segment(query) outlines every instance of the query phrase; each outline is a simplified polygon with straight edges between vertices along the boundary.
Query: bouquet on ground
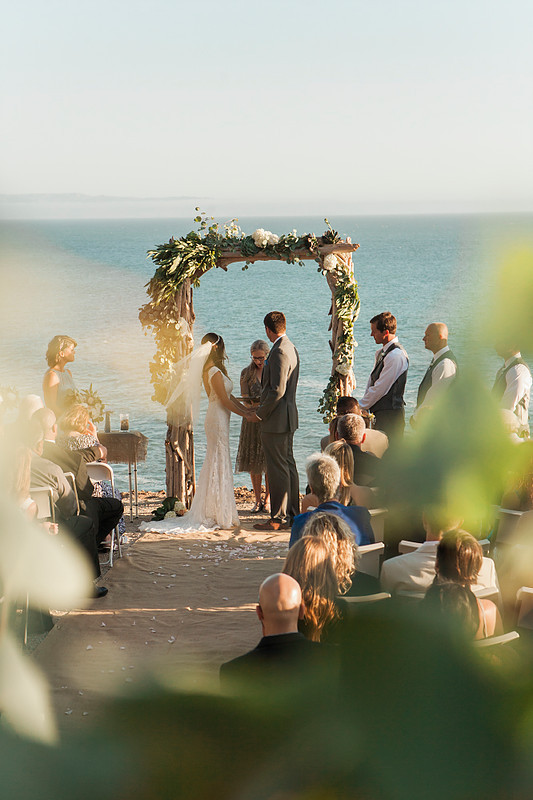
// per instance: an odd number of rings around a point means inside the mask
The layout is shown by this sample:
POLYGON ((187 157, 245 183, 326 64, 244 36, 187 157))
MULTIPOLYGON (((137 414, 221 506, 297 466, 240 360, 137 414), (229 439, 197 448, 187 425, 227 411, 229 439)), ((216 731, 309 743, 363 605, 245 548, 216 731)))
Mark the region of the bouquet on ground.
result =
POLYGON ((154 510, 152 521, 158 521, 172 517, 183 516, 187 509, 185 505, 175 497, 167 497, 165 499, 160 507, 154 510))

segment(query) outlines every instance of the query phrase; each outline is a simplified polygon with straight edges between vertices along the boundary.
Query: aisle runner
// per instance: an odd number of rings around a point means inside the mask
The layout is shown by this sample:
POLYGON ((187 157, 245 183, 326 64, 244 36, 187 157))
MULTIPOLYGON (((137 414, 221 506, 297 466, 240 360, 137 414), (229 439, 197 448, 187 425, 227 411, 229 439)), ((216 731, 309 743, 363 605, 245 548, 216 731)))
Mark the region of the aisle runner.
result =
POLYGON ((163 671, 165 678, 178 681, 187 676, 188 683, 200 687, 205 679, 217 681, 219 664, 255 646, 262 632, 254 610, 259 585, 266 576, 281 569, 287 550, 288 534, 263 534, 240 529, 237 534, 225 531, 206 534, 186 534, 186 538, 147 533, 130 547, 124 558, 118 560, 102 581, 110 589, 107 597, 92 602, 89 608, 72 611, 63 618, 32 656, 48 678, 60 729, 69 731, 100 714, 108 692, 126 691, 140 681, 147 670, 163 671))

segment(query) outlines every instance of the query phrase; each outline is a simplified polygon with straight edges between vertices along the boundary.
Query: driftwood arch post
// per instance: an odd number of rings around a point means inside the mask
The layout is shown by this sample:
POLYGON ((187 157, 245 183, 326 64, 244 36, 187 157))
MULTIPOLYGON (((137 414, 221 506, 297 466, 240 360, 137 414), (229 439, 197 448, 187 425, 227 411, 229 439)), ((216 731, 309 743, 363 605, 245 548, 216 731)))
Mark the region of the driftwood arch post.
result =
MULTIPOLYGON (((277 242, 270 246, 245 245, 252 237, 219 236, 210 232, 218 226, 213 226, 204 239, 193 233, 177 242, 193 241, 196 249, 214 240, 218 246, 209 258, 202 249, 202 258, 196 256, 197 270, 189 268, 195 261, 189 257, 188 275, 182 268, 182 281, 174 274, 187 258, 176 253, 176 241, 172 239, 149 253, 159 266, 147 289, 153 300, 141 308, 139 316, 143 326, 154 330, 158 351, 151 365, 152 381, 155 387, 154 399, 164 404, 168 393, 168 378, 172 364, 187 356, 194 349, 192 332, 195 318, 193 306, 193 286, 197 286, 202 275, 214 266, 226 270, 230 264, 238 262, 252 264, 256 261, 281 260, 291 263, 312 259, 318 262, 320 271, 325 275, 332 294, 330 313, 332 365, 331 376, 319 406, 326 422, 333 416, 337 397, 343 394, 351 394, 356 386, 352 367, 354 343, 353 325, 360 309, 353 269, 352 253, 360 246, 348 240, 342 241, 333 230, 318 239, 312 235, 301 237, 273 237, 277 242)), ((189 507, 195 490, 194 435, 191 421, 175 421, 167 414, 167 434, 165 439, 167 496, 176 498, 189 507)))

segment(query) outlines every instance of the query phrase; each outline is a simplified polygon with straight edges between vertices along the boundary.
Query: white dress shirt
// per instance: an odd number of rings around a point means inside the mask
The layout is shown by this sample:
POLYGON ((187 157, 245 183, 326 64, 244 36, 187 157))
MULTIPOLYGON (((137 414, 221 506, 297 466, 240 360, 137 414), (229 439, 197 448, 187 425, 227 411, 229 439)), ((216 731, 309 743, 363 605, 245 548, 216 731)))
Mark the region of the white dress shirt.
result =
MULTIPOLYGON (((433 406, 436 398, 441 392, 455 378, 457 370, 456 364, 449 358, 444 358, 435 368, 432 373, 432 382, 421 405, 413 413, 412 418, 416 420, 421 408, 428 408, 433 406)), ((430 366, 440 357, 450 350, 449 346, 445 346, 435 353, 432 359, 430 366)))
MULTIPOLYGON (((506 388, 500 403, 501 407, 512 411, 517 417, 522 427, 528 428, 528 412, 532 382, 531 374, 527 366, 523 364, 516 364, 506 373, 506 388)), ((504 362, 504 369, 516 358, 521 358, 521 354, 517 353, 504 362)))
MULTIPOLYGON (((380 579, 383 590, 391 593, 406 592, 424 594, 435 578, 435 564, 438 541, 433 540, 425 542, 415 551, 384 561, 382 569, 380 579)), ((477 589, 493 587, 500 588, 493 559, 484 557, 477 583, 471 586, 473 592, 477 589)))
MULTIPOLYGON (((401 348, 395 348, 392 352, 388 354, 384 360, 384 365, 380 375, 372 387, 370 384, 370 378, 369 378, 364 395, 359 402, 362 409, 367 409, 374 405, 379 399, 385 396, 399 376, 408 369, 408 359, 404 352, 401 348)), ((398 343, 398 337, 395 337, 375 353, 375 365, 381 353, 387 354, 393 344, 398 343)))

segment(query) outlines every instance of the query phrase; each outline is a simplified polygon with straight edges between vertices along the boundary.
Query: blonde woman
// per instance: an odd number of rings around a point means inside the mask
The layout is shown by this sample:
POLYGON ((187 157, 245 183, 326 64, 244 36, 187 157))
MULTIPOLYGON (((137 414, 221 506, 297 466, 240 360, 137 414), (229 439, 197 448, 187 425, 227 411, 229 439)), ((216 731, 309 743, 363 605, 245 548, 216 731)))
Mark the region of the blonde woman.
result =
MULTIPOLYGON (((353 483, 354 460, 351 447, 343 439, 330 443, 325 449, 324 453, 333 457, 339 465, 341 473, 340 483, 336 498, 342 505, 348 506, 352 505, 370 508, 376 507, 376 497, 370 488, 357 485, 353 483)), ((317 496, 311 492, 302 499, 302 513, 318 506, 319 502, 317 496)))
POLYGON ((339 595, 366 595, 381 592, 381 586, 378 579, 357 569, 360 558, 358 548, 353 534, 345 522, 337 515, 324 512, 318 512, 310 516, 303 530, 303 536, 314 536, 323 540, 326 544, 333 562, 339 588, 339 595))
POLYGON ((54 411, 58 417, 74 400, 76 388, 71 371, 66 366, 75 360, 75 349, 77 345, 75 340, 65 335, 57 335, 49 342, 46 354, 46 358, 49 368, 46 372, 43 379, 43 389, 45 405, 54 411))
POLYGON ((58 420, 59 435, 58 440, 58 444, 66 449, 74 451, 85 449, 99 445, 96 429, 91 419, 88 409, 84 406, 79 404, 72 404, 68 410, 64 412, 58 420))
MULTIPOLYGON (((73 404, 58 420, 59 433, 57 443, 62 447, 71 451, 79 451, 100 446, 103 457, 99 460, 105 460, 106 450, 98 441, 96 428, 92 422, 89 412, 86 407, 80 404, 73 404)), ((108 481, 99 481, 94 483, 94 497, 113 497, 111 485, 108 481)), ((121 516, 118 526, 120 535, 125 533, 125 520, 121 516)), ((115 488, 115 498, 121 501, 121 493, 115 488)))
MULTIPOLYGON (((249 472, 255 497, 255 504, 251 513, 257 513, 268 510, 269 493, 264 454, 261 439, 260 426, 243 417, 236 461, 236 472, 249 472), (265 496, 262 498, 262 476, 265 472, 265 496)), ((257 340, 250 346, 251 363, 241 371, 240 386, 243 403, 250 408, 258 407, 261 392, 261 381, 264 365, 270 350, 268 343, 263 340, 257 340)))
POLYGON ((299 621, 299 629, 305 636, 313 641, 323 641, 331 636, 341 615, 336 604, 339 587, 334 565, 328 546, 324 540, 315 536, 304 536, 295 543, 289 551, 282 572, 291 576, 299 583, 302 593, 302 599, 305 609, 303 619, 299 621))

